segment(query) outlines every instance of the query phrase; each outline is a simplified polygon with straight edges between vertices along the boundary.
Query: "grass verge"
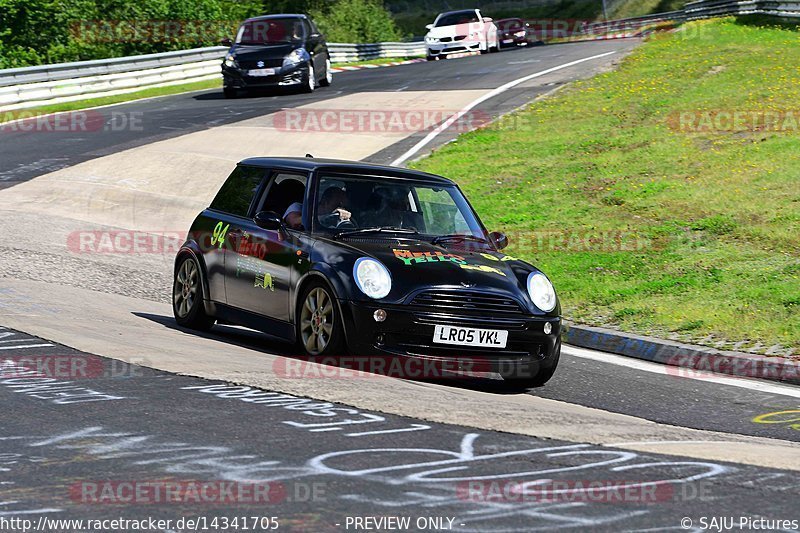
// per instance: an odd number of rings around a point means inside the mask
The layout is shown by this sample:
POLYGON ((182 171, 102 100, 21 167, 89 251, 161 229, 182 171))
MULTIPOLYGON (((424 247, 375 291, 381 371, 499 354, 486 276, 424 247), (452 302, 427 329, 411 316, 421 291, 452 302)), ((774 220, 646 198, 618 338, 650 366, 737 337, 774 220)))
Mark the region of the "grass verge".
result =
POLYGON ((686 24, 677 33, 657 36, 624 60, 618 69, 579 83, 483 129, 466 134, 413 166, 458 180, 491 230, 500 228, 512 235, 510 253, 527 258, 550 275, 560 293, 566 316, 579 322, 668 337, 729 349, 784 354, 800 345, 800 124, 777 130, 767 127, 694 128, 704 116, 720 117, 719 111, 795 113, 800 101, 800 35, 796 27, 755 20, 727 18, 686 24))
POLYGON ((348 62, 334 63, 331 65, 335 68, 337 67, 350 66, 379 65, 384 65, 396 62, 409 60, 412 59, 418 59, 422 56, 411 56, 407 57, 381 58, 370 60, 348 62))

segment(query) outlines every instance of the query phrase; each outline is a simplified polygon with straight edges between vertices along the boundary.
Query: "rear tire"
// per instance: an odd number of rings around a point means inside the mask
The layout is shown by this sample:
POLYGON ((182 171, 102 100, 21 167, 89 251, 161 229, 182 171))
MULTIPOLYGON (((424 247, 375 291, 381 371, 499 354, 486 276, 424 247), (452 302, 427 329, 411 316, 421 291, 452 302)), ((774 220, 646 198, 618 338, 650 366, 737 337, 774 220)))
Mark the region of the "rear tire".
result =
POLYGON ((525 375, 525 371, 520 371, 520 369, 516 368, 506 372, 501 372, 501 375, 508 386, 515 390, 527 390, 544 386, 554 375, 558 366, 561 352, 561 344, 560 340, 556 342, 555 354, 550 365, 543 368, 538 368, 536 373, 532 375, 525 375))
POLYGON ((334 356, 343 355, 342 351, 344 344, 344 332, 341 315, 332 291, 324 282, 314 281, 305 288, 299 301, 296 315, 297 341, 300 349, 308 356, 334 356))
POLYGON ((176 270, 173 287, 173 313, 176 321, 180 326, 201 331, 207 331, 215 324, 215 318, 206 314, 204 304, 204 293, 200 265, 192 255, 184 255, 176 270))

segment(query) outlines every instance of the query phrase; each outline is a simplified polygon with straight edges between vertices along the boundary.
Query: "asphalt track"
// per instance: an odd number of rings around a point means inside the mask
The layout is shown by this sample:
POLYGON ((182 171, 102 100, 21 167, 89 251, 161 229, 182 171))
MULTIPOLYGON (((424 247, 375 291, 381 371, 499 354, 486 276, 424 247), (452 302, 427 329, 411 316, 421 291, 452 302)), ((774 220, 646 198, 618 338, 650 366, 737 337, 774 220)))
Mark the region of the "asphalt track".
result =
MULTIPOLYGON (((39 341, 8 329, 0 355, 13 364, 29 353, 84 358, 83 352, 142 363, 143 367, 102 359, 103 373, 75 380, 116 399, 65 404, 27 394, 0 379, 3 408, 0 470, 6 474, 0 487, 0 516, 128 517, 252 514, 253 505, 101 504, 77 501, 70 489, 80 482, 149 480, 276 481, 290 493, 319 486, 326 495, 304 500, 296 496, 269 506, 270 515, 284 520, 281 529, 303 531, 346 530, 347 516, 453 517, 455 531, 514 531, 556 527, 607 530, 681 529, 681 517, 734 516, 797 519, 798 432, 789 417, 764 418, 767 413, 799 410, 797 388, 775 386, 765 390, 747 379, 721 384, 704 379, 637 368, 567 347, 558 373, 546 387, 524 394, 508 394, 500 381, 486 377, 423 382, 379 376, 357 379, 277 379, 275 369, 295 357, 290 348, 237 328, 218 327, 206 337, 175 329, 163 300, 169 285, 169 257, 78 257, 64 251, 63 233, 77 227, 67 212, 22 213, 13 206, 31 190, 20 185, 52 172, 158 143, 180 142, 186 134, 207 132, 225 142, 225 128, 275 112, 368 93, 425 92, 433 97, 463 92, 462 103, 510 81, 562 64, 613 50, 621 56, 638 43, 628 40, 543 47, 450 61, 338 74, 333 88, 310 95, 266 95, 225 101, 214 91, 142 101, 97 111, 110 121, 110 110, 142 118, 142 128, 88 134, 19 131, 6 126, 0 151, 0 179, 9 190, 1 192, 4 235, 17 235, 37 217, 46 216, 53 235, 10 240, 1 246, 5 265, 0 264, 0 324, 39 335, 39 341), (475 502, 460 495, 457 477, 464 480, 557 479, 574 484, 592 479, 616 488, 619 483, 667 481, 654 501, 541 501, 475 502), (309 427, 309 416, 300 411, 218 397, 227 382, 345 404, 369 421, 354 432, 344 425, 309 427), (205 460, 188 459, 174 452, 175 445, 214 447, 205 460), (536 453, 533 449, 576 445, 580 448, 536 453), (377 447, 406 450, 377 452, 377 447), (440 464, 442 455, 455 462, 440 464)), ((524 83, 482 104, 478 109, 490 115, 506 112, 568 82, 609 68, 610 60, 576 66, 524 83)), ((390 141, 364 159, 391 162, 426 135, 419 132, 390 141)), ((456 136, 448 130, 426 148, 434 148, 456 136)), ((353 138, 342 138, 340 149, 352 149, 353 138)))
MULTIPOLYGON (((276 517, 282 531, 317 531, 390 530, 379 527, 357 528, 355 520, 390 516, 411 523, 403 530, 506 531, 566 530, 641 531, 681 529, 681 520, 728 516, 792 520, 800 488, 794 472, 680 458, 431 423, 233 385, 166 373, 97 357, 5 329, 13 341, 0 369, 0 394, 6 414, 1 438, 0 471, 4 473, 0 517, 42 521, 54 531, 59 520, 192 520, 276 517), (56 369, 59 365, 86 369, 59 380, 57 371, 38 378, 25 369, 56 369), (168 483, 179 491, 167 492, 168 483)), ((159 530, 193 529, 171 526, 159 530)))

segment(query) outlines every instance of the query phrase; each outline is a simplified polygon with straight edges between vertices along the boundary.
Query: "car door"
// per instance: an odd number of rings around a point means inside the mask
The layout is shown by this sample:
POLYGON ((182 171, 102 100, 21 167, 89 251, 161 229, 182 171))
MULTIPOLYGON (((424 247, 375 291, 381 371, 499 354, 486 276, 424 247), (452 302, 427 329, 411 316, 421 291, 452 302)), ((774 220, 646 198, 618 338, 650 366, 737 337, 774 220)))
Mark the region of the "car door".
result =
POLYGON ((314 23, 309 18, 306 22, 306 30, 308 37, 308 51, 311 56, 314 68, 318 76, 325 70, 328 57, 327 48, 324 38, 314 23))
POLYGON ((259 211, 271 211, 281 216, 292 203, 304 201, 307 176, 298 172, 272 170, 267 180, 251 210, 250 217, 241 224, 236 246, 226 258, 226 285, 229 305, 253 313, 285 322, 289 321, 289 298, 294 268, 297 262, 297 252, 300 246, 294 231, 264 229, 255 224, 252 218, 259 211))
POLYGON ((207 276, 212 300, 228 304, 226 261, 229 254, 237 245, 237 240, 242 228, 246 223, 253 202, 262 186, 267 173, 264 169, 239 165, 230 175, 204 213, 200 224, 196 224, 196 229, 199 234, 195 236, 203 250, 207 276))

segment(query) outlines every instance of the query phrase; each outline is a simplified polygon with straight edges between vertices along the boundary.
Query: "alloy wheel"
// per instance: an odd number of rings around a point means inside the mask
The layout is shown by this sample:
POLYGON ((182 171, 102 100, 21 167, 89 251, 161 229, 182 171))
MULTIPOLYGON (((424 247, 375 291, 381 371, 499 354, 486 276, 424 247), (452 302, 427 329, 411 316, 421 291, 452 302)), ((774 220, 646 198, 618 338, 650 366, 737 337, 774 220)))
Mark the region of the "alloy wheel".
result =
POLYGON ((333 334, 335 317, 333 301, 329 294, 321 287, 316 287, 309 292, 302 307, 300 319, 300 325, 301 341, 307 352, 311 355, 318 355, 324 352, 329 345, 333 334))
POLYGON ((174 306, 176 313, 180 318, 184 318, 188 317, 195 303, 198 293, 200 280, 198 268, 194 260, 188 259, 181 266, 177 274, 173 292, 174 306))

